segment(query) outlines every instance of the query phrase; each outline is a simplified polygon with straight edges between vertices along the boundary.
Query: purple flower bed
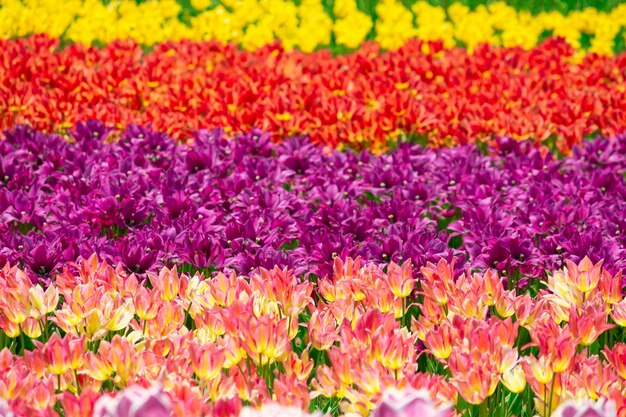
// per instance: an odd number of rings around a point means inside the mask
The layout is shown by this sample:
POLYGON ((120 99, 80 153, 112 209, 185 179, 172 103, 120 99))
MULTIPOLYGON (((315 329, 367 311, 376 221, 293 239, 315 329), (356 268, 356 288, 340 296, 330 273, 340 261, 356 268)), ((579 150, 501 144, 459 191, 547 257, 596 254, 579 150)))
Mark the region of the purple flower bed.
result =
POLYGON ((258 267, 288 266, 301 274, 328 275, 334 257, 359 256, 378 263, 411 259, 416 267, 445 258, 461 256, 469 267, 494 267, 518 279, 561 267, 565 258, 578 262, 587 254, 594 262, 602 258, 611 271, 625 267, 626 214, 626 136, 594 140, 575 150, 573 156, 558 161, 550 154, 544 156, 530 143, 501 139, 484 154, 479 147, 471 146, 434 150, 406 143, 384 156, 323 151, 304 138, 293 138, 275 145, 259 130, 229 141, 221 131, 197 131, 193 146, 178 144, 165 134, 130 125, 119 140, 111 141, 103 124, 88 121, 67 137, 40 133, 23 126, 10 130, 0 142, 0 263, 19 263, 36 278, 48 281, 63 264, 96 252, 109 262, 139 273, 175 263, 185 269, 209 272, 231 268, 245 274, 258 267))

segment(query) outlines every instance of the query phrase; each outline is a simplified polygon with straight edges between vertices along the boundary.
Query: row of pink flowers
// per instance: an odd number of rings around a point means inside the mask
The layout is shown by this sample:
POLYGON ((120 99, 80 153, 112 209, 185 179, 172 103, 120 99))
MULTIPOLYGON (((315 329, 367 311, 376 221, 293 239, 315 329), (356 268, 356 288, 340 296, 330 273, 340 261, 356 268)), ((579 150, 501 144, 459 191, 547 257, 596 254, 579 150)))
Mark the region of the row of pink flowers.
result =
MULTIPOLYGON (((577 265, 570 262, 563 270, 554 271, 546 281, 535 280, 527 291, 506 288, 497 272, 454 274, 454 265, 443 260, 420 268, 424 278, 417 283, 411 263, 391 264, 385 270, 374 264, 362 265, 360 259, 335 260, 333 276, 304 282, 287 269, 273 268, 248 277, 219 273, 214 277, 180 274, 173 268, 149 274, 147 283, 94 257, 75 264, 67 264, 49 287, 36 286, 20 268, 7 265, 0 271, 0 390, 15 416, 86 416, 93 412, 94 405, 103 392, 123 390, 134 385, 146 387, 159 380, 170 400, 150 403, 155 407, 171 407, 173 416, 238 415, 245 406, 258 409, 269 403, 332 414, 367 415, 376 407, 386 389, 424 389, 435 405, 454 404, 456 412, 510 412, 547 416, 571 399, 610 400, 619 415, 626 415, 626 331, 626 303, 621 294, 621 274, 612 274, 586 258, 577 265)), ((128 414, 137 408, 122 400, 95 407, 100 415, 116 415, 118 408, 128 414)), ((130 390, 128 396, 139 400, 145 393, 130 390)))

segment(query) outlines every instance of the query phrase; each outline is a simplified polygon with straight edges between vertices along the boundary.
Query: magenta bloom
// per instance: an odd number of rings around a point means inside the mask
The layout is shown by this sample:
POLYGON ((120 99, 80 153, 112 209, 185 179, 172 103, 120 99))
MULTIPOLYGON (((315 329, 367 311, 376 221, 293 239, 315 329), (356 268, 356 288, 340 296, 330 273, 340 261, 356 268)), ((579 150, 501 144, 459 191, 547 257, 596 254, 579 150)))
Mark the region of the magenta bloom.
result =
POLYGON ((145 388, 138 386, 132 386, 119 393, 115 398, 107 395, 101 397, 95 404, 93 417, 169 417, 171 414, 171 407, 169 399, 163 392, 161 386, 154 386, 150 388, 145 388))
POLYGON ((440 407, 436 407, 432 401, 427 391, 423 390, 418 391, 412 388, 407 388, 401 391, 392 388, 385 391, 380 401, 372 413, 372 417, 450 417, 452 414, 452 406, 440 407))
POLYGON ((596 402, 589 400, 568 400, 561 404, 553 413, 553 417, 616 417, 617 413, 615 403, 612 401, 607 401, 604 399, 600 399, 596 402))

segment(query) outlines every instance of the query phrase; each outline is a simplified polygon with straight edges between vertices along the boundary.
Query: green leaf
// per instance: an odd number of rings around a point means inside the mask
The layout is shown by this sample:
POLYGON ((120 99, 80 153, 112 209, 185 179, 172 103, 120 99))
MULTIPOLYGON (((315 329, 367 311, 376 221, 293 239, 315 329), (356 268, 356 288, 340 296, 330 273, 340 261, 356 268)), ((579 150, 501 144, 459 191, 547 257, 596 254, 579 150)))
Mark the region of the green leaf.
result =
POLYGON ((300 242, 299 239, 294 238, 288 243, 283 244, 280 248, 280 250, 286 251, 287 250, 292 250, 298 247, 300 242))

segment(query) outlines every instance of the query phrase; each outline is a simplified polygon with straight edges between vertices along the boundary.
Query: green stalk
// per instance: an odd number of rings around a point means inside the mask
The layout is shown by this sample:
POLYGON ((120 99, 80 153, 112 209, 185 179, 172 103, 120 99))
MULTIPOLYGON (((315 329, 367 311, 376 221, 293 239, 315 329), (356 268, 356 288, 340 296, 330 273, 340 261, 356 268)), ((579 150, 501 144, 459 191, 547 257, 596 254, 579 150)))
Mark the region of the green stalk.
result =
POLYGON ((544 417, 549 417, 547 414, 547 387, 548 386, 544 385, 544 394, 543 398, 544 408, 544 414, 543 412, 544 417))
POLYGON ((501 399, 502 395, 502 391, 500 383, 496 388, 495 397, 495 405, 494 410, 499 409, 499 413, 502 417, 502 415, 504 407, 502 407, 502 401, 501 399))
POLYGON ((525 392, 522 394, 528 408, 527 413, 529 414, 527 415, 532 415, 533 406, 530 397, 530 389, 531 388, 527 387, 525 392))
POLYGON ((23 356, 25 349, 25 341, 24 334, 20 325, 19 327, 20 331, 20 351, 21 349, 20 355, 23 356))
POLYGON ((549 408, 549 414, 546 415, 546 417, 549 417, 552 413, 552 409, 554 393, 554 390, 556 378, 556 374, 553 374, 550 393, 549 408))
POLYGON ((82 391, 79 383, 77 371, 75 368, 74 372, 75 382, 76 380, 77 393, 80 397, 81 394, 81 390, 82 391))
POLYGON ((479 406, 479 417, 488 417, 489 415, 488 401, 483 401, 479 406))

